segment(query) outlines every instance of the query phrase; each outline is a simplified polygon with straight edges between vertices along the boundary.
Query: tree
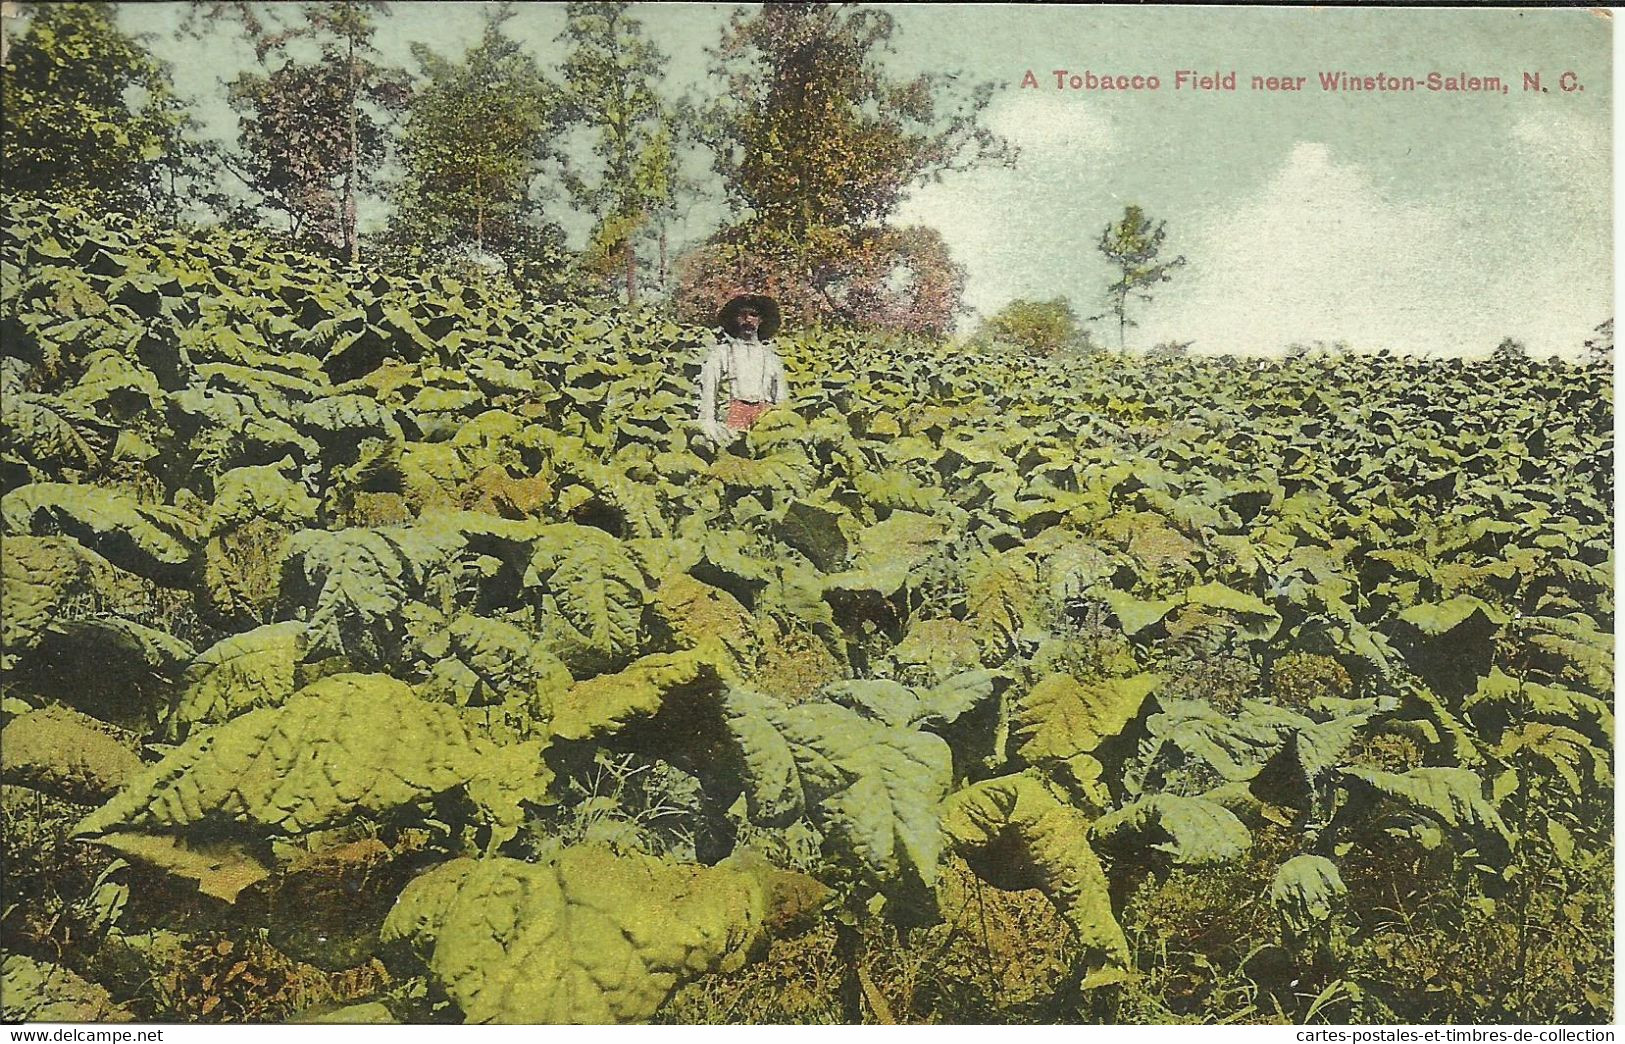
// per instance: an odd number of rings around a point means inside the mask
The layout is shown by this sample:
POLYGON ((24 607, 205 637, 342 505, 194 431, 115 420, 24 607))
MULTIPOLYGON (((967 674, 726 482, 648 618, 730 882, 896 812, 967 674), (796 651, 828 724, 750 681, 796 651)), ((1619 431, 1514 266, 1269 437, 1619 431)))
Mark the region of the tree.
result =
POLYGON ((1503 338, 1492 352, 1490 358, 1491 362, 1499 364, 1508 364, 1526 361, 1529 357, 1527 346, 1523 342, 1508 336, 1503 338))
POLYGON ((1069 301, 1063 296, 1044 301, 1018 299, 1011 301, 981 325, 979 336, 982 341, 1018 347, 1030 355, 1047 356, 1064 351, 1088 351, 1094 348, 1090 335, 1081 325, 1069 301))
POLYGON ((713 73, 728 89, 703 113, 702 132, 715 150, 714 164, 732 202, 769 227, 799 236, 818 224, 849 229, 886 222, 909 187, 982 163, 1009 159, 1010 147, 979 122, 995 88, 984 82, 965 94, 952 88, 953 76, 934 72, 899 81, 888 75, 882 64, 896 29, 893 17, 883 9, 830 4, 767 4, 754 14, 736 14, 719 48, 713 52, 713 73))
POLYGON ((5 185, 10 190, 64 200, 100 209, 173 215, 180 195, 176 184, 193 173, 201 150, 186 137, 193 124, 171 86, 168 69, 113 23, 114 6, 101 4, 30 4, 28 32, 8 49, 0 76, 5 101, 0 136, 6 162, 5 185))
POLYGON ((1173 271, 1187 263, 1182 255, 1164 263, 1158 260, 1166 233, 1165 222, 1154 222, 1136 205, 1128 205, 1120 222, 1106 226, 1099 241, 1099 249, 1117 270, 1118 278, 1107 288, 1108 310, 1091 319, 1100 319, 1109 316, 1116 318, 1119 328, 1119 351, 1124 348, 1126 326, 1137 325, 1128 315, 1130 297, 1148 303, 1154 298, 1147 288, 1171 280, 1173 271))
POLYGON ((637 240, 653 224, 662 231, 673 210, 677 175, 672 118, 659 101, 656 87, 668 58, 644 36, 641 23, 627 15, 628 3, 570 3, 566 10, 567 25, 559 40, 572 46, 563 66, 564 88, 572 120, 595 131, 593 154, 603 169, 590 181, 574 169, 566 173, 565 184, 576 206, 596 218, 582 264, 600 278, 608 278, 612 269, 620 269, 627 304, 636 304, 639 266, 637 240))
POLYGON ((481 40, 456 63, 417 43, 411 50, 425 80, 412 99, 399 145, 402 174, 390 191, 395 208, 389 233, 395 241, 444 252, 470 243, 476 251, 518 256, 558 249, 559 232, 542 221, 540 204, 531 194, 531 185, 548 161, 557 159, 556 137, 566 115, 558 88, 547 81, 538 65, 501 28, 512 12, 504 6, 489 16, 481 40))
POLYGON ((949 332, 962 308, 965 271, 954 262, 939 232, 926 227, 843 230, 815 227, 806 238, 797 240, 765 234, 760 226, 748 225, 720 233, 702 246, 685 254, 677 263, 675 297, 680 320, 711 323, 721 303, 740 293, 765 293, 777 299, 785 313, 806 321, 942 336, 949 332))
POLYGON ((329 115, 348 109, 351 87, 344 60, 330 50, 317 63, 288 63, 264 75, 244 74, 231 83, 229 99, 239 112, 240 155, 224 161, 267 206, 287 215, 291 235, 314 235, 340 246, 351 259, 355 258, 354 198, 384 159, 386 135, 381 123, 359 113, 352 129, 349 120, 336 124, 329 115))
MULTIPOLYGON (((1009 161, 1012 150, 983 126, 980 120, 995 87, 986 83, 962 90, 951 75, 937 72, 899 80, 884 69, 896 26, 890 14, 878 8, 820 4, 769 4, 750 14, 736 13, 713 56, 713 75, 726 86, 717 100, 697 113, 695 135, 713 150, 713 163, 727 198, 741 215, 684 264, 689 273, 678 293, 725 284, 731 254, 754 255, 806 320, 871 324, 874 309, 906 316, 918 327, 940 327, 961 309, 959 299, 925 302, 939 291, 963 285, 936 234, 928 230, 895 230, 887 225, 909 188, 982 163, 1009 161)), ((679 307, 702 311, 718 302, 682 300, 679 307)))
POLYGON ((1589 362, 1607 362, 1612 360, 1614 348, 1614 319, 1610 317, 1595 327, 1593 336, 1584 342, 1585 355, 1589 362))
POLYGON ((272 7, 235 0, 220 0, 193 10, 188 24, 205 15, 234 18, 242 25, 266 73, 244 73, 230 84, 230 100, 239 113, 240 155, 226 163, 265 204, 288 215, 291 229, 316 232, 333 241, 350 263, 359 262, 358 196, 371 183, 385 156, 385 122, 405 104, 406 86, 401 72, 379 64, 373 42, 379 15, 388 13, 388 4, 374 0, 347 0, 272 7), (295 50, 301 41, 319 49, 315 60, 302 60, 295 50), (280 20, 270 24, 260 17, 271 10, 280 20))

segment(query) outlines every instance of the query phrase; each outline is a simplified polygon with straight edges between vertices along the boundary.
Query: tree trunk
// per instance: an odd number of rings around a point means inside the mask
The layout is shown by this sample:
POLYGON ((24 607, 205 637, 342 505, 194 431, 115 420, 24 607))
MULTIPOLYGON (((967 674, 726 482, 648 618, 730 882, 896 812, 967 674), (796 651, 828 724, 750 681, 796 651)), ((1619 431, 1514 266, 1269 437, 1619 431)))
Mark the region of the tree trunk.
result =
POLYGON ((349 98, 348 127, 348 142, 349 162, 344 185, 343 237, 345 254, 350 264, 359 263, 359 248, 357 232, 357 188, 359 160, 358 153, 358 93, 356 80, 355 41, 353 34, 349 37, 348 60, 349 98))
POLYGON ((669 292, 668 236, 665 220, 663 218, 659 226, 658 241, 658 277, 662 292, 669 292))
POLYGON ((1125 351, 1126 323, 1126 303, 1127 291, 1126 284, 1127 278, 1125 274, 1125 286, 1119 293, 1119 299, 1117 307, 1117 314, 1119 318, 1119 352, 1125 351))
POLYGON ((626 286, 626 302, 629 307, 635 307, 637 295, 637 259, 635 246, 632 237, 628 236, 625 241, 624 254, 626 286))

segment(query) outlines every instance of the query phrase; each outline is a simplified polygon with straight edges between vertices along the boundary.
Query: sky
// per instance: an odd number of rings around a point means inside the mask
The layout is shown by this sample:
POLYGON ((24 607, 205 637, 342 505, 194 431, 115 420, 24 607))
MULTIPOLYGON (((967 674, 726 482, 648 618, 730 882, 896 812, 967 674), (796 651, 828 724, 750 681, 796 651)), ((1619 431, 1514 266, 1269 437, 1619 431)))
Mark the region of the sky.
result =
MULTIPOLYGON (((1116 7, 921 4, 889 7, 898 25, 887 64, 899 76, 931 71, 1001 86, 984 119, 1020 150, 1015 166, 977 169, 913 188, 896 221, 935 226, 967 273, 968 327, 1014 298, 1068 298, 1081 317, 1103 312, 1111 271, 1096 247, 1102 230, 1132 202, 1166 225, 1164 254, 1186 262, 1131 313, 1128 348, 1191 340, 1195 351, 1273 353, 1294 342, 1345 340, 1357 349, 1482 355, 1510 335, 1538 354, 1575 353, 1597 323, 1612 314, 1612 26, 1609 17, 1585 10, 1116 7), (1324 92, 1321 73, 1500 77, 1507 92, 1324 92), (1159 77, 1158 90, 1056 89, 1056 71, 1159 77), (1235 91, 1175 87, 1179 70, 1236 75, 1235 91), (1254 76, 1307 76, 1300 92, 1252 90, 1254 76), (1524 90, 1524 73, 1539 73, 1544 91, 1524 90)), ((195 39, 176 32, 186 4, 121 7, 119 20, 173 66, 178 90, 195 100, 208 132, 226 138, 235 130, 221 83, 253 61, 247 45, 224 29, 195 39)), ((651 37, 670 57, 665 88, 671 98, 709 87, 708 57, 735 5, 659 4, 638 11, 651 37)), ((397 2, 378 39, 386 60, 409 67, 413 40, 455 58, 478 38, 483 5, 397 2)), ((506 28, 552 72, 562 59, 563 5, 523 3, 506 28)), ((703 155, 695 154, 687 171, 706 190, 675 233, 696 242, 729 217, 703 155)), ((1116 322, 1102 321, 1096 337, 1115 345, 1116 322)), ((363 221, 383 219, 375 205, 363 221)))

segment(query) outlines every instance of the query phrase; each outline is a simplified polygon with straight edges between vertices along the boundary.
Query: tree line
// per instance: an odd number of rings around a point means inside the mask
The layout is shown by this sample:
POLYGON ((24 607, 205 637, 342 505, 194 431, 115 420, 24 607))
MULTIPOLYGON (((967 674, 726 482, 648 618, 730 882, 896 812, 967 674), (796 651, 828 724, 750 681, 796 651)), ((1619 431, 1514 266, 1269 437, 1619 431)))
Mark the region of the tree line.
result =
MULTIPOLYGON (((1014 165, 1015 150, 983 121, 995 87, 940 72, 898 77, 886 67, 898 29, 886 11, 849 4, 771 4, 734 14, 709 52, 709 93, 674 96, 663 83, 669 59, 628 3, 568 3, 555 76, 514 38, 512 4, 487 9, 480 39, 456 58, 413 42, 411 70, 387 64, 377 42, 391 5, 371 0, 278 4, 198 0, 182 25, 201 47, 217 32, 235 33, 251 45, 255 60, 223 85, 236 125, 235 141, 208 140, 166 66, 116 23, 116 4, 22 4, 28 24, 2 60, 7 190, 167 221, 259 229, 350 263, 410 266, 451 262, 501 268, 538 293, 669 305, 683 319, 709 319, 716 302, 744 289, 771 294, 802 321, 942 335, 964 311, 965 273, 935 228, 900 225, 896 214, 909 189, 982 164, 1014 165), (671 243, 677 217, 702 197, 722 202, 730 219, 699 243, 671 243), (361 198, 381 200, 389 216, 381 229, 361 230, 361 198), (588 229, 584 245, 567 250, 560 214, 581 219, 588 229), (710 180, 685 176, 685 156, 709 157, 710 180)), ((1184 261, 1158 262, 1163 228, 1132 206, 1102 236, 1100 248, 1119 274, 1100 318, 1115 320, 1120 346, 1132 308, 1184 261)), ((982 325, 984 336, 1044 355, 1084 340, 1066 300, 1017 301, 982 325)))

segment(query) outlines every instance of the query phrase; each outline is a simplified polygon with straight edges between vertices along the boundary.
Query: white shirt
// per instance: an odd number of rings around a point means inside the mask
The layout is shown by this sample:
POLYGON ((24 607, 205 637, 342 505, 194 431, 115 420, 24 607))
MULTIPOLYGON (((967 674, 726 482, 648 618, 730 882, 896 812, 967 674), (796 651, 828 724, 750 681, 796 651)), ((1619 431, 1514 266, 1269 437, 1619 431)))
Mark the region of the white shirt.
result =
POLYGON ((699 423, 709 434, 720 434, 720 425, 716 418, 719 385, 724 379, 729 382, 731 398, 749 402, 779 404, 787 399, 783 362, 768 342, 742 340, 723 334, 708 354, 702 366, 699 378, 699 423))

